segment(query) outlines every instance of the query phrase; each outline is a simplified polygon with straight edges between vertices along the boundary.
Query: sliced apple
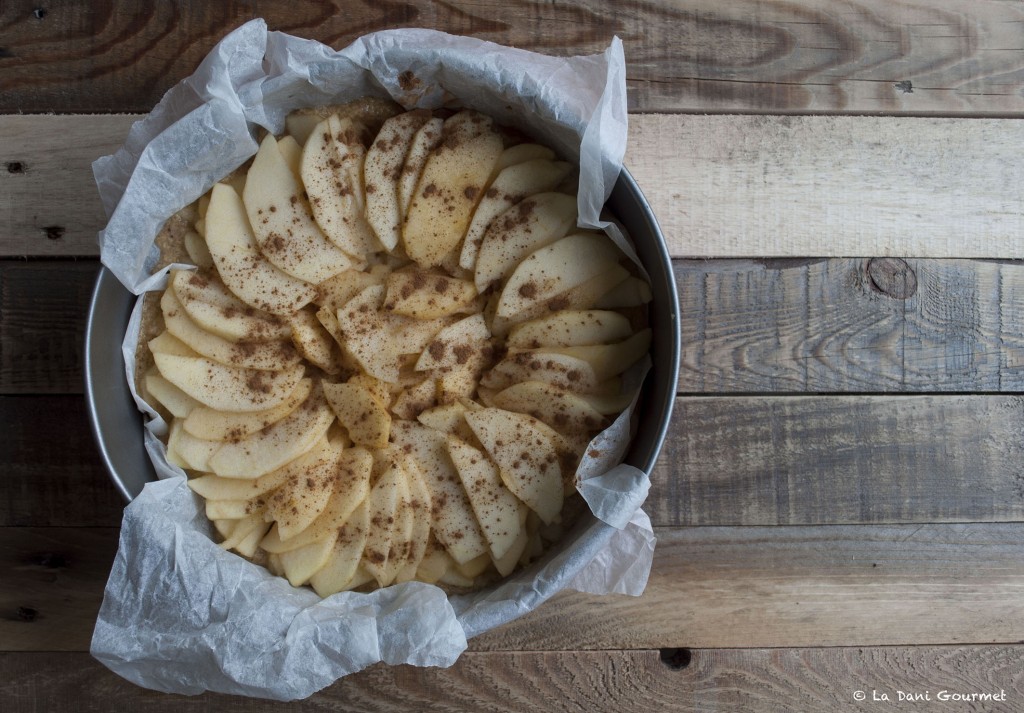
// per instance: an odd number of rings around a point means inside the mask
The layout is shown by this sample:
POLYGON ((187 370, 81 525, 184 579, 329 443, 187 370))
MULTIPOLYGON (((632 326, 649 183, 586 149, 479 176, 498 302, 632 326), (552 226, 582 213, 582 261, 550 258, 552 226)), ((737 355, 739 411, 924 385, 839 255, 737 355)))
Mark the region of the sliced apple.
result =
POLYGON ((363 163, 367 154, 361 138, 365 129, 350 119, 332 115, 315 127, 302 150, 301 174, 316 221, 333 244, 358 261, 363 262, 368 254, 378 251, 382 247, 364 216, 365 200, 363 184, 363 163))
POLYGON ((474 314, 440 330, 422 352, 415 365, 417 371, 437 369, 450 369, 466 364, 477 354, 488 347, 490 335, 483 314, 474 314))
POLYGON ((383 246, 389 251, 393 251, 399 242, 401 231, 402 211, 399 204, 398 185, 406 159, 416 134, 431 118, 429 111, 410 111, 386 120, 366 154, 364 165, 364 184, 366 199, 366 218, 383 246))
POLYGON ((335 544, 338 538, 338 533, 334 532, 331 536, 297 549, 278 554, 284 575, 292 586, 301 586, 326 565, 334 549, 335 544))
POLYGON ((391 401, 391 393, 389 385, 373 377, 366 374, 358 373, 349 378, 348 383, 357 384, 365 388, 387 409, 391 401))
POLYGON ((477 296, 477 289, 471 281, 459 279, 446 275, 414 269, 392 272, 388 277, 386 283, 387 291, 383 309, 393 313, 421 319, 432 319, 462 312, 470 308, 477 296))
POLYGON ((266 410, 236 413, 220 411, 203 406, 192 409, 185 417, 183 424, 185 431, 195 436, 217 441, 237 441, 270 426, 291 414, 310 394, 312 387, 312 380, 304 377, 283 402, 277 406, 266 410))
POLYGON ((234 549, 255 531, 261 529, 265 532, 269 526, 264 520, 263 513, 255 513, 239 520, 234 521, 229 533, 220 544, 221 548, 228 550, 234 549))
POLYGON ((380 285, 371 285, 362 291, 337 311, 337 319, 344 338, 343 346, 359 364, 366 373, 383 382, 394 383, 398 381, 400 369, 400 355, 394 351, 390 333, 379 310, 384 300, 385 288, 380 285))
POLYGON ((233 342, 199 327, 186 313, 173 290, 165 290, 161 298, 161 309, 165 325, 168 331, 196 352, 225 365, 243 368, 274 371, 292 368, 300 362, 300 356, 289 344, 273 341, 233 342))
POLYGON ((564 388, 538 381, 526 381, 509 387, 494 395, 491 400, 496 407, 511 411, 528 414, 552 427, 561 433, 583 432, 593 434, 607 425, 603 416, 585 399, 564 388))
POLYGON ((494 219, 483 234, 476 262, 474 279, 478 290, 482 293, 493 283, 507 278, 528 255, 562 238, 574 227, 577 219, 577 206, 575 197, 560 193, 548 192, 534 195, 516 204, 494 219))
POLYGON ((202 269, 209 270, 214 267, 213 259, 207 246, 204 237, 194 230, 189 230, 185 235, 183 239, 183 243, 187 253, 193 264, 202 269))
POLYGON ((588 346, 579 346, 559 348, 557 353, 587 361, 592 367, 597 379, 601 381, 622 373, 649 352, 651 339, 651 329, 642 329, 625 340, 614 344, 604 344, 588 346))
POLYGON ((165 331, 147 343, 152 355, 161 354, 194 358, 199 358, 201 355, 169 332, 165 331))
POLYGON ((412 522, 405 552, 404 563, 400 564, 394 579, 395 583, 413 580, 427 550, 431 530, 432 510, 430 493, 423 476, 415 462, 406 461, 405 470, 408 478, 409 494, 409 513, 412 522))
POLYGON ((375 578, 379 586, 383 587, 389 585, 397 572, 397 568, 388 564, 399 528, 404 528, 405 524, 399 512, 401 506, 409 497, 407 477, 399 462, 391 462, 374 485, 368 497, 368 504, 370 523, 363 559, 363 565, 375 578))
POLYGON ((297 386, 304 373, 304 367, 301 363, 292 368, 274 372, 230 367, 204 357, 190 357, 156 352, 153 356, 161 375, 184 392, 206 406, 217 410, 234 412, 267 410, 283 403, 297 386))
POLYGON ((200 403, 180 389, 169 382, 158 374, 152 373, 146 375, 144 383, 149 394, 173 416, 177 418, 186 418, 197 408, 201 407, 200 403))
POLYGON ((262 513, 263 509, 255 499, 248 500, 207 500, 205 506, 205 512, 209 520, 228 519, 240 520, 256 513, 262 513))
MULTIPOLYGON (((518 265, 505 284, 496 311, 497 317, 509 317, 530 310, 533 306, 565 293, 614 267, 622 255, 620 251, 606 236, 600 235, 577 233, 561 239, 532 253, 518 265)), ((486 247, 486 241, 481 251, 481 261, 486 247)))
POLYGON ((313 448, 334 421, 334 416, 319 392, 314 391, 294 412, 287 417, 241 441, 224 444, 210 460, 210 467, 213 472, 223 477, 255 479, 306 453, 313 448))
POLYGON ((369 530, 369 516, 368 499, 364 498, 362 502, 355 508, 350 517, 340 529, 333 549, 326 565, 310 578, 310 584, 319 595, 323 597, 358 586, 364 582, 353 584, 364 551, 369 530))
POLYGON ((259 249, 266 259, 288 274, 308 283, 316 284, 349 267, 351 262, 346 253, 329 241, 319 227, 304 196, 304 191, 281 154, 273 135, 268 134, 261 144, 249 170, 243 197, 244 206, 259 249))
POLYGON ((298 352, 310 362, 328 374, 339 374, 342 370, 340 355, 336 342, 314 314, 305 310, 299 310, 289 317, 289 323, 292 334, 292 341, 298 352))
POLYGON ((256 309, 235 297, 220 280, 194 272, 179 270, 172 273, 170 285, 189 317, 200 327, 231 341, 270 341, 290 338, 290 331, 286 322, 276 315, 256 309))
POLYGON ((457 402, 445 404, 424 410, 417 415, 416 420, 427 427, 445 434, 457 435, 465 439, 472 438, 472 434, 465 422, 464 416, 467 410, 465 403, 457 402))
POLYGON ((395 421, 392 426, 393 441, 396 447, 406 452, 416 463, 431 495, 433 532, 457 562, 466 562, 487 551, 488 546, 448 453, 444 434, 427 428, 418 423, 410 421, 395 421))
MULTIPOLYGON (((459 265, 466 270, 475 270, 479 249, 488 228, 495 219, 529 196, 552 191, 568 174, 571 169, 571 164, 540 158, 512 165, 501 171, 488 188, 478 205, 470 222, 460 256, 459 265)), ((503 156, 511 149, 506 149, 503 156)))
POLYGON ((649 303, 653 298, 649 284, 639 277, 631 276, 600 297, 594 305, 600 309, 619 309, 639 306, 649 303))
POLYGON ((324 394, 331 408, 353 442, 360 446, 378 449, 384 448, 388 443, 392 419, 386 407, 366 387, 359 383, 323 383, 324 394))
POLYGON ((186 468, 198 471, 209 471, 208 459, 219 449, 221 444, 217 442, 194 437, 184 431, 180 421, 176 419, 171 425, 168 438, 168 450, 173 451, 177 456, 179 465, 183 462, 186 468))
POLYGON ((496 165, 496 170, 501 171, 512 166, 534 160, 553 160, 556 154, 550 148, 534 143, 517 144, 505 149, 500 156, 496 165))
POLYGON ((317 285, 318 297, 314 300, 317 305, 332 311, 336 311, 369 286, 384 284, 384 277, 378 273, 364 272, 353 269, 348 269, 317 285))
POLYGON ((591 363, 581 357, 568 355, 551 350, 516 351, 508 355, 481 377, 481 384, 489 389, 502 390, 513 384, 533 380, 553 384, 578 393, 592 393, 597 389, 600 382, 591 363))
POLYGON ((532 349, 546 347, 565 347, 593 345, 619 341, 629 336, 633 332, 629 320, 620 313, 606 310, 567 310, 554 313, 538 319, 516 325, 509 333, 506 344, 509 348, 532 349))
POLYGON ((502 150, 501 136, 489 128, 475 134, 463 124, 449 125, 460 115, 455 115, 446 122, 443 142, 430 154, 409 205, 402 230, 402 239, 408 256, 423 268, 439 265, 448 253, 457 248, 465 234, 477 203, 485 190, 493 168, 502 150))
POLYGON ((414 192, 430 155, 441 142, 444 123, 441 118, 431 118, 420 127, 414 136, 403 165, 401 174, 398 180, 398 201, 402 221, 404 222, 414 192))
POLYGON ((449 454, 455 466, 477 519, 490 547, 490 555, 496 559, 502 558, 519 535, 520 528, 519 515, 520 501, 503 483, 497 466, 483 453, 456 436, 449 435, 446 442, 449 454))
POLYGON ((416 573, 416 579, 428 583, 437 583, 455 563, 442 544, 431 534, 426 550, 416 573))
POLYGON ((320 516, 331 499, 337 480, 336 476, 343 449, 339 441, 322 438, 306 453, 288 462, 282 469, 289 472, 283 484, 267 498, 267 512, 276 523, 277 534, 283 540, 287 540, 304 531, 320 516))
POLYGON ((301 180, 302 145, 301 147, 294 137, 286 135, 277 141, 277 146, 290 170, 297 180, 301 180))
POLYGON ((495 568, 501 576, 508 576, 520 562, 524 552, 530 542, 530 536, 525 528, 520 528, 517 536, 501 558, 494 558, 493 561, 495 568))
POLYGON ((498 466, 502 480, 511 492, 531 508, 546 525, 556 520, 562 508, 563 498, 563 484, 555 444, 540 423, 530 416, 497 408, 488 408, 466 413, 467 422, 491 458, 498 466))
MULTIPOLYGON (((263 522, 255 526, 246 536, 242 538, 234 548, 234 550, 243 556, 251 559, 255 556, 262 538, 270 526, 270 523, 263 522)), ((261 514, 260 519, 263 519, 261 514)))
POLYGON ((289 474, 283 467, 254 480, 246 480, 231 478, 223 478, 212 474, 190 479, 187 483, 191 489, 208 500, 251 500, 267 493, 278 487, 285 481, 289 474))
POLYGON ((242 201, 234 189, 224 184, 216 184, 213 189, 206 219, 208 230, 207 243, 221 279, 234 295, 250 306, 279 315, 288 315, 313 300, 317 293, 313 286, 280 270, 263 257, 259 250, 242 201))
POLYGON ((434 378, 424 378, 421 382, 402 390, 395 399, 391 411, 401 419, 410 420, 416 419, 421 412, 434 406, 437 402, 437 386, 434 378))

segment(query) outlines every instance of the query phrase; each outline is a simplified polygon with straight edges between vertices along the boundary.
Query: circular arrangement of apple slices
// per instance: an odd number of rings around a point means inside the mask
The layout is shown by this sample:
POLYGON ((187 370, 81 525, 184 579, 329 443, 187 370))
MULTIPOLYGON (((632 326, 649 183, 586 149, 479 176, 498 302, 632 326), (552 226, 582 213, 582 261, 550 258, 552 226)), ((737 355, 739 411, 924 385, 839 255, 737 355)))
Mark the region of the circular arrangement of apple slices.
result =
POLYGON ((417 579, 465 588, 493 580, 536 558, 557 536, 565 502, 575 491, 574 472, 590 440, 630 403, 619 376, 649 350, 650 332, 642 327, 650 290, 604 234, 578 230, 573 169, 542 145, 522 142, 481 114, 465 110, 444 117, 416 110, 369 122, 342 108, 338 113, 305 111, 288 118, 289 134, 265 137, 247 170, 217 185, 199 201, 196 222, 183 243, 199 270, 173 272, 159 302, 165 330, 148 344, 156 365, 143 379, 144 394, 169 416, 168 461, 186 470, 224 546, 321 595, 417 579))

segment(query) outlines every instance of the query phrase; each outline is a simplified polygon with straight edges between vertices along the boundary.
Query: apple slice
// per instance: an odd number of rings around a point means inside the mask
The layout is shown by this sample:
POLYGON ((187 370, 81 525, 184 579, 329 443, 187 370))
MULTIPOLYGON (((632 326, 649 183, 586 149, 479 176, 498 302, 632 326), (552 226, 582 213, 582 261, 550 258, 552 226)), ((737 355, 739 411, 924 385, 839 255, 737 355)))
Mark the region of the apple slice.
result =
POLYGON ((639 306, 649 303, 653 298, 649 284, 639 277, 631 276, 600 297, 594 305, 601 309, 619 309, 639 306))
POLYGON ((197 408, 201 407, 200 403, 156 373, 146 374, 144 383, 146 391, 175 418, 185 418, 197 408))
POLYGON ((278 269, 262 256, 259 250, 242 201, 234 189, 224 184, 216 184, 213 189, 206 219, 208 231, 207 243, 221 279, 234 295, 250 306, 276 314, 287 315, 307 304, 317 295, 313 286, 278 269))
POLYGON ((286 135, 277 141, 277 146, 281 154, 292 173, 297 180, 301 180, 302 147, 292 136, 286 135))
POLYGON ((300 587, 326 565, 334 549, 339 533, 335 532, 326 538, 297 549, 278 554, 284 575, 292 586, 300 587))
POLYGON ((276 315, 256 309, 240 300, 228 291, 223 283, 211 276, 183 270, 172 271, 170 284, 175 294, 188 316, 200 327, 233 342, 269 341, 289 338, 291 332, 286 322, 276 315))
POLYGON ((592 365, 581 357, 569 355, 550 350, 516 351, 508 355, 481 377, 481 384, 489 389, 502 390, 516 383, 534 380, 552 384, 579 393, 590 393, 596 390, 600 382, 592 365))
POLYGON ((642 329, 624 341, 613 344, 604 344, 588 346, 579 346, 559 348, 557 352, 564 355, 584 360, 592 366, 595 376, 601 381, 622 373, 645 355, 650 350, 651 334, 650 329, 642 329))
POLYGON ((421 353, 415 365, 417 371, 437 369, 452 369, 468 363, 488 347, 490 336, 483 314, 474 314, 440 330, 429 344, 421 353))
POLYGON ((555 445, 543 425, 530 416, 497 408, 487 408, 466 413, 466 421, 499 469, 502 480, 511 492, 535 511, 546 525, 557 519, 563 504, 563 483, 555 445))
POLYGON ((587 400, 562 387, 537 381, 526 381, 509 387, 493 396, 492 401, 496 407, 511 411, 528 414, 552 427, 561 433, 575 433, 579 432, 593 434, 607 425, 602 414, 594 409, 587 400))
POLYGON ((490 547, 490 555, 497 559, 503 557, 519 535, 520 529, 519 514, 520 501, 503 483, 497 467, 483 453, 456 436, 449 436, 446 441, 449 454, 455 466, 481 528, 490 547))
POLYGON ((528 255, 562 238, 574 227, 577 219, 577 206, 575 197, 560 193, 548 192, 534 195, 519 202, 495 218, 484 233, 475 265, 475 281, 478 291, 484 292, 492 283, 506 279, 528 255))
POLYGON ((260 541, 270 526, 270 523, 264 522, 258 525, 241 540, 234 548, 236 552, 250 559, 255 557, 260 541))
POLYGON ((456 119, 468 112, 461 112, 446 121, 443 141, 429 156, 409 205, 402 230, 403 243, 409 257, 423 268, 440 265, 447 254, 458 247, 464 236, 477 203, 485 190, 493 168, 502 150, 502 138, 489 127, 477 133, 478 129, 470 127, 469 118, 458 124, 456 119))
POLYGON ((259 411, 236 413, 220 411, 200 405, 190 411, 185 417, 183 422, 184 430, 194 436, 216 441, 237 441, 273 424, 290 415, 310 394, 312 387, 312 379, 302 378, 292 393, 279 406, 259 411))
POLYGON ((285 482, 267 498, 267 510, 270 518, 276 522, 275 529, 281 540, 286 541, 303 532, 313 524, 328 505, 334 492, 343 447, 340 441, 322 437, 308 452, 287 463, 282 469, 288 472, 285 482))
POLYGON ((262 143, 249 170, 242 200, 260 251, 266 259, 288 274, 308 283, 316 284, 349 267, 351 262, 346 253, 328 241, 314 219, 300 183, 292 173, 277 146, 277 140, 269 133, 262 143))
POLYGON ((183 430, 180 420, 176 419, 170 426, 167 448, 175 453, 180 460, 179 463, 184 462, 186 468, 198 471, 209 471, 209 459, 222 445, 218 442, 194 437, 183 430))
MULTIPOLYGON (((604 235, 577 233, 561 239, 532 253, 518 265, 505 284, 496 311, 497 317, 509 317, 529 311, 532 307, 565 293, 616 266, 621 254, 617 247, 604 235)), ((481 261, 487 244, 481 248, 481 261)), ((478 260, 478 273, 481 264, 478 260)))
POLYGON ((267 341, 235 343, 201 328, 189 318, 175 294, 173 290, 164 290, 160 303, 164 321, 167 331, 198 353, 228 366, 269 371, 285 370, 293 367, 299 363, 301 357, 288 343, 267 341))
POLYGON ((496 170, 500 172, 509 167, 519 164, 534 160, 553 160, 556 154, 549 148, 538 144, 530 143, 522 143, 506 148, 499 157, 498 161, 496 165, 496 170))
POLYGON ((161 354, 197 358, 201 356, 193 349, 167 331, 164 331, 155 338, 148 342, 148 346, 152 355, 161 354))
POLYGON ((365 388, 387 409, 391 401, 391 392, 389 385, 369 375, 360 373, 356 374, 349 378, 348 383, 357 384, 365 388))
POLYGON ((428 540, 428 545, 416 573, 416 579, 431 584, 436 583, 444 576, 448 569, 454 567, 455 563, 442 544, 432 534, 428 540))
POLYGON ((544 347, 565 347, 593 345, 619 341, 629 336, 633 332, 629 320, 618 312, 602 310, 592 310, 572 311, 568 310, 554 313, 538 319, 516 325, 509 333, 506 344, 509 348, 534 349, 544 347))
POLYGON ((383 246, 390 252, 394 250, 400 239, 402 213, 399 203, 398 184, 405 161, 416 134, 431 118, 429 111, 409 111, 386 120, 366 154, 363 173, 366 199, 366 218, 383 246))
POLYGON ((468 228, 458 264, 464 269, 474 272, 480 247, 486 231, 493 221, 528 196, 552 191, 568 174, 571 169, 571 164, 541 158, 512 165, 501 171, 488 188, 478 205, 468 228))
POLYGON ((310 578, 310 583, 319 596, 323 597, 358 586, 364 582, 353 583, 365 548, 369 527, 369 516, 368 499, 364 498, 338 532, 338 536, 326 565, 310 578))
POLYGON ((262 513, 256 513, 236 521, 229 535, 220 543, 220 547, 226 550, 236 549, 251 536, 254 531, 260 531, 265 532, 270 526, 265 521, 262 513))
POLYGON ((318 305, 332 311, 336 311, 369 286, 376 285, 382 285, 386 276, 380 273, 364 272, 349 268, 317 285, 318 296, 314 301, 318 305))
POLYGON ((185 235, 183 239, 183 244, 193 264, 202 269, 207 270, 213 269, 214 266, 213 259, 206 244, 204 237, 194 230, 189 230, 185 235))
POLYGON ((342 370, 339 351, 335 341, 314 314, 305 310, 299 310, 289 317, 293 343, 298 352, 310 362, 328 374, 339 374, 342 370))
POLYGON ((386 283, 387 291, 383 309, 396 314, 422 319, 433 319, 450 315, 465 311, 471 307, 477 296, 476 286, 470 281, 425 271, 411 269, 393 272, 388 277, 386 283))
POLYGON ((310 451, 327 431, 335 417, 318 391, 314 391, 294 412, 287 417, 241 441, 223 444, 210 460, 210 468, 215 474, 225 477, 252 479, 259 477, 310 451))
POLYGON ((380 244, 364 216, 365 199, 363 185, 363 167, 366 151, 361 139, 365 129, 350 119, 332 115, 315 127, 302 150, 301 174, 316 221, 333 244, 360 262, 365 261, 367 255, 380 250, 380 244))
POLYGON ((254 514, 263 512, 263 507, 254 499, 248 500, 210 500, 205 502, 205 512, 209 520, 228 519, 240 520, 254 514))
POLYGON ((405 549, 405 557, 397 571, 394 582, 410 581, 416 577, 416 573, 425 555, 430 537, 432 513, 430 492, 419 468, 414 461, 408 458, 404 468, 408 477, 408 484, 410 497, 409 506, 412 522, 409 532, 408 545, 405 549))
POLYGON ((373 457, 369 451, 359 447, 343 450, 334 479, 334 488, 329 500, 321 513, 307 528, 287 539, 282 539, 280 528, 275 528, 264 540, 261 545, 267 552, 282 552, 302 546, 323 538, 330 532, 337 530, 346 524, 358 506, 365 501, 370 491, 370 482, 373 465, 373 457))
POLYGON ((304 372, 304 366, 299 364, 290 369, 275 372, 230 367, 204 357, 191 357, 155 352, 153 356, 161 376, 204 405, 217 410, 234 412, 266 410, 281 405, 295 389, 304 372))
POLYGON ((323 383, 324 394, 331 408, 353 442, 358 445, 376 449, 384 448, 388 443, 392 419, 386 407, 364 386, 358 383, 323 383))
POLYGON ((449 457, 444 434, 427 428, 416 422, 398 420, 392 424, 392 434, 395 447, 404 451, 414 460, 430 493, 432 505, 432 525, 434 534, 457 562, 467 562, 488 550, 488 546, 465 491, 462 487, 456 470, 449 457))
POLYGON ((456 402, 437 406, 422 411, 415 419, 423 425, 434 430, 445 434, 456 435, 464 439, 472 439, 472 433, 465 422, 464 415, 468 409, 463 402, 456 402))
POLYGON ((187 483, 192 490, 208 500, 249 500, 257 498, 277 488, 285 481, 289 474, 286 469, 282 468, 253 480, 245 480, 230 478, 224 478, 212 474, 190 479, 187 483))
POLYGON ((414 192, 430 155, 441 142, 444 123, 441 118, 431 118, 420 127, 414 136, 404 162, 398 182, 398 201, 402 223, 404 221, 414 192))
POLYGON ((363 558, 363 565, 374 577, 380 587, 389 586, 397 572, 397 568, 388 564, 397 537, 404 535, 405 520, 400 512, 402 504, 409 498, 407 476, 398 461, 391 461, 373 487, 368 497, 370 525, 363 558))
POLYGON ((410 420, 416 419, 421 412, 436 405, 437 401, 437 388, 435 378, 425 378, 421 382, 402 390, 395 399, 391 409, 393 413, 401 419, 410 420))
POLYGON ((385 290, 382 285, 372 285, 366 288, 337 311, 337 319, 344 338, 343 346, 359 364, 364 372, 383 382, 395 383, 399 380, 400 364, 400 354, 396 353, 391 342, 391 336, 379 309, 384 300, 385 290))

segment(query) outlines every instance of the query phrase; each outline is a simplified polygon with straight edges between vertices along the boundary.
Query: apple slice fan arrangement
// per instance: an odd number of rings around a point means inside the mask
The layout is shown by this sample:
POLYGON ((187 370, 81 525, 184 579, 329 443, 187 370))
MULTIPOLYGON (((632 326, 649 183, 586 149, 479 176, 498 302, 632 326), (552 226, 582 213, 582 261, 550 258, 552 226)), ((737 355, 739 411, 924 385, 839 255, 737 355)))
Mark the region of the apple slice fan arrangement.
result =
POLYGON ((632 263, 603 233, 577 230, 576 169, 552 151, 474 111, 402 111, 386 101, 366 101, 293 113, 282 136, 265 135, 256 156, 175 218, 161 237, 166 255, 179 251, 199 269, 172 271, 166 290, 152 298, 146 330, 150 338, 140 343, 138 389, 147 400, 160 406, 168 423, 167 460, 185 470, 224 546, 298 585, 310 585, 320 596, 418 579, 456 589, 483 586, 538 558, 585 506, 575 494, 574 472, 592 437, 629 405, 635 395, 620 376, 650 349, 645 310, 651 291, 632 263))

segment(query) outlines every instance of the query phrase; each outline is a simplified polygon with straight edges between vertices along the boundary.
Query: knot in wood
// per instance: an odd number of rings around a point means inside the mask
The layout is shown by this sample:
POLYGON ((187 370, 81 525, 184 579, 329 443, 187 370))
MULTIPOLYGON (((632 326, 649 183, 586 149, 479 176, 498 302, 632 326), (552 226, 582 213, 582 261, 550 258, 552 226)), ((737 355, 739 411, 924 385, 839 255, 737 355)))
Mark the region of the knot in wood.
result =
POLYGON ((916 275, 912 269, 904 260, 896 258, 876 258, 868 261, 866 271, 873 289, 895 299, 905 300, 913 296, 917 290, 917 280, 916 275))
POLYGON ((690 665, 692 658, 692 654, 690 650, 686 648, 664 648, 660 650, 660 660, 669 668, 673 670, 681 670, 686 668, 690 665))

